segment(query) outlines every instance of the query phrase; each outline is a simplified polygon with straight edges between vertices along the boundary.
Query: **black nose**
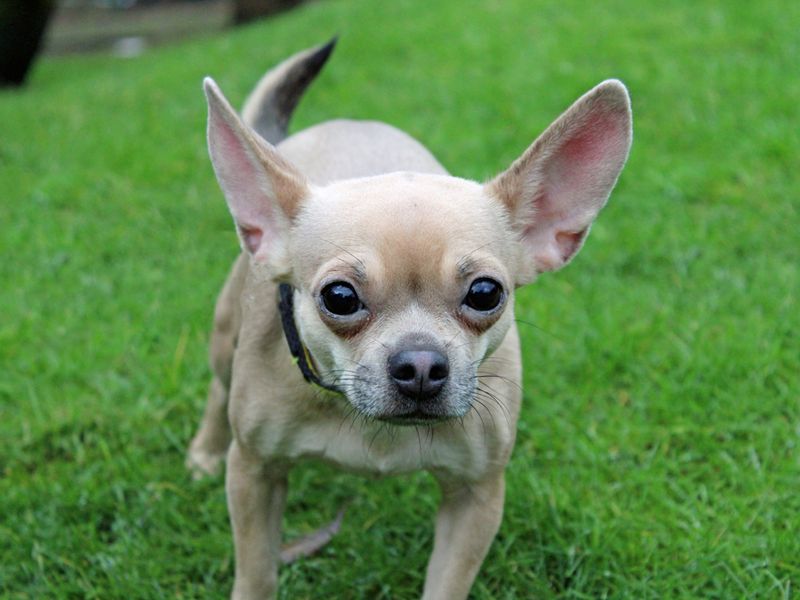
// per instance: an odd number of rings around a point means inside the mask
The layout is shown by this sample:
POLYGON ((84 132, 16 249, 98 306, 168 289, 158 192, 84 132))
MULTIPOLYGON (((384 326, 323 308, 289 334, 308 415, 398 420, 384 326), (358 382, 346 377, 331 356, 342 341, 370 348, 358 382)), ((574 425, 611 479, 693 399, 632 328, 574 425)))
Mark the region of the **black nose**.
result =
POLYGON ((437 350, 430 348, 416 348, 398 351, 389 358, 388 365, 389 374, 394 381, 401 394, 418 401, 430 399, 440 391, 446 382, 449 372, 449 364, 446 356, 437 350))

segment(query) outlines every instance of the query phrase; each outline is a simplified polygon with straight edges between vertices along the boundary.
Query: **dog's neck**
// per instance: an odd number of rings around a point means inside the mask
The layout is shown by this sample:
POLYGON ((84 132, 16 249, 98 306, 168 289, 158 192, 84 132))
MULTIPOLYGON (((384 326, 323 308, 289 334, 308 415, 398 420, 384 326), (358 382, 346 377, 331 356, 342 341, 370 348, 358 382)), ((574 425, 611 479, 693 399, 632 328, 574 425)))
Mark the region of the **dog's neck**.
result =
POLYGON ((332 392, 339 394, 343 393, 334 385, 325 383, 320 377, 310 353, 301 339, 295 322, 293 309, 294 289, 290 284, 283 283, 278 286, 279 295, 278 308, 285 337, 291 353, 304 379, 311 384, 332 392))

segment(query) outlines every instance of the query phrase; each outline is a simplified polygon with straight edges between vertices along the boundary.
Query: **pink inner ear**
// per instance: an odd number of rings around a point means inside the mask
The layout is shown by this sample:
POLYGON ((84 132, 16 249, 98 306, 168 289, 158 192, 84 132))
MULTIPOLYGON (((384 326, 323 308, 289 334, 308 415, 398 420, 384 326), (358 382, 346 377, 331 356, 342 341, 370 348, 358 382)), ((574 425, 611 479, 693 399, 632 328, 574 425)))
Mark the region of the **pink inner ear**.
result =
POLYGON ((252 219, 257 211, 266 209, 266 204, 258 198, 259 194, 258 183, 259 176, 252 162, 254 160, 242 146, 242 142, 226 123, 221 122, 216 129, 217 138, 221 146, 218 150, 220 158, 217 162, 224 176, 220 181, 224 189, 236 221, 244 221, 252 219))
POLYGON ((239 226, 239 230, 241 238, 243 241, 247 250, 252 254, 256 253, 260 246, 263 235, 263 231, 259 228, 255 227, 239 226))
POLYGON ((538 249, 535 254, 539 270, 555 270, 567 263, 582 246, 592 221, 605 201, 618 171, 615 165, 619 154, 620 140, 624 138, 624 123, 613 113, 598 111, 588 114, 582 124, 570 132, 550 157, 545 167, 543 187, 534 202, 537 209, 534 222, 525 232, 524 236, 538 249))
POLYGON ((556 233, 555 240, 561 256, 562 262, 567 263, 580 248, 588 232, 588 228, 578 232, 560 232, 556 233))
POLYGON ((579 134, 567 140, 561 147, 558 152, 560 159, 572 163, 588 163, 600 161, 607 156, 609 146, 613 146, 619 137, 621 131, 619 119, 615 119, 607 113, 596 113, 591 115, 581 129, 579 134))
MULTIPOLYGON (((618 171, 614 166, 619 154, 620 144, 624 137, 624 122, 612 113, 597 111, 588 115, 584 123, 558 146, 545 168, 545 190, 537 204, 541 219, 554 223, 571 217, 574 213, 595 212, 601 207, 607 196, 608 191, 597 194, 599 190, 609 190, 618 171)), ((566 228, 584 228, 587 223, 564 223, 566 228)))
POLYGON ((217 177, 224 192, 238 229, 239 236, 245 249, 254 255, 260 250, 263 243, 272 237, 271 225, 274 217, 271 204, 266 197, 263 183, 264 175, 258 170, 257 159, 247 147, 246 142, 221 115, 212 112, 209 130, 209 145, 217 177))

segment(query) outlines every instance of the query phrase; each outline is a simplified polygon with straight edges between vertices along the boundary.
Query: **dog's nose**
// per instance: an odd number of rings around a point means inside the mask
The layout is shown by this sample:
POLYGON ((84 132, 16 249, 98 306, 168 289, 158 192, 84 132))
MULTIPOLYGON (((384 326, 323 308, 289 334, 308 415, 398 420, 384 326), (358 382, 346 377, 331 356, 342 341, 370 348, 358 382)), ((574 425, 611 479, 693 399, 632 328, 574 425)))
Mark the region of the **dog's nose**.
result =
POLYGON ((449 363, 447 357, 437 350, 430 348, 403 349, 390 357, 388 366, 389 374, 394 381, 401 394, 418 401, 427 400, 436 395, 443 388, 449 373, 449 363))

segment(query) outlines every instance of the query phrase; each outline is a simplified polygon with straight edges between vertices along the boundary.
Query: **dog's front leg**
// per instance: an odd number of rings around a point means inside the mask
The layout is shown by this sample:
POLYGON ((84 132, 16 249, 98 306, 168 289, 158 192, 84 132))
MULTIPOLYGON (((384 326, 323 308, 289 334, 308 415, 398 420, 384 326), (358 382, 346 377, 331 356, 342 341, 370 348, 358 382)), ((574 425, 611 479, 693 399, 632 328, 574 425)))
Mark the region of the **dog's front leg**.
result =
POLYGON ((281 524, 285 503, 287 488, 286 470, 270 464, 265 464, 263 460, 249 453, 234 441, 229 449, 226 482, 228 505, 234 535, 235 555, 235 580, 232 596, 233 600, 266 600, 276 597, 281 540, 281 524))
POLYGON ((442 501, 437 515, 433 553, 428 564, 423 600, 457 600, 467 598, 469 591, 501 522, 504 502, 504 475, 501 471, 478 482, 458 483, 439 479, 442 490, 442 501))

